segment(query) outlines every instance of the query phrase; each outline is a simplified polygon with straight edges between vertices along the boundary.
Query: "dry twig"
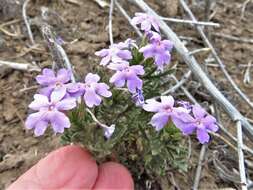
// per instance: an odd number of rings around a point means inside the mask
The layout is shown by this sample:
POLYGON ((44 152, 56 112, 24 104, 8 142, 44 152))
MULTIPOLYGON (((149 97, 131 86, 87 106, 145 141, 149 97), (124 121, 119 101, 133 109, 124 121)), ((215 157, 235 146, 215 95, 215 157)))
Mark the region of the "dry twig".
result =
POLYGON ((187 82, 191 75, 192 74, 191 71, 188 71, 182 78, 179 82, 176 82, 176 85, 172 86, 171 88, 166 91, 162 93, 162 95, 166 95, 172 93, 173 93, 179 88, 186 82, 187 82))
POLYGON ((20 34, 15 32, 16 33, 12 33, 0 26, 0 31, 7 35, 12 37, 16 37, 20 36, 20 34))
POLYGON ((241 38, 226 34, 220 33, 215 33, 213 34, 212 35, 212 36, 226 39, 232 41, 243 43, 246 43, 253 44, 253 39, 245 38, 241 38))
POLYGON ((41 70, 38 66, 27 63, 20 63, 5 61, 0 60, 0 65, 4 65, 14 69, 26 71, 36 71, 40 72, 41 70))
POLYGON ((243 3, 241 13, 241 19, 244 19, 245 11, 248 4, 251 0, 247 0, 243 3))
POLYGON ((192 55, 197 54, 201 52, 209 52, 212 50, 209 48, 200 48, 202 49, 197 49, 190 52, 189 51, 189 55, 192 55))
POLYGON ((109 36, 111 46, 113 43, 113 38, 112 23, 112 16, 114 8, 114 0, 111 0, 109 14, 109 36))
POLYGON ((31 30, 31 29, 27 16, 26 9, 28 4, 30 0, 26 0, 23 5, 22 9, 22 13, 23 17, 27 30, 31 44, 32 45, 34 45, 35 44, 33 34, 31 30))
POLYGON ((252 63, 252 61, 248 61, 250 62, 248 64, 245 72, 243 81, 245 85, 247 85, 251 83, 251 78, 250 71, 252 63))
POLYGON ((239 121, 238 120, 236 124, 237 130, 237 143, 239 163, 240 178, 240 182, 241 188, 243 190, 247 190, 247 184, 245 170, 244 160, 243 147, 243 138, 241 122, 239 121))
POLYGON ((160 17, 162 20, 176 23, 189 24, 194 25, 207 26, 220 27, 220 24, 211 22, 194 21, 190 20, 185 20, 181 19, 173 18, 160 17))
POLYGON ((202 168, 202 163, 203 163, 206 152, 207 146, 208 146, 207 144, 203 144, 201 148, 199 159, 197 168, 195 177, 193 186, 193 190, 198 190, 198 188, 200 180, 202 168))

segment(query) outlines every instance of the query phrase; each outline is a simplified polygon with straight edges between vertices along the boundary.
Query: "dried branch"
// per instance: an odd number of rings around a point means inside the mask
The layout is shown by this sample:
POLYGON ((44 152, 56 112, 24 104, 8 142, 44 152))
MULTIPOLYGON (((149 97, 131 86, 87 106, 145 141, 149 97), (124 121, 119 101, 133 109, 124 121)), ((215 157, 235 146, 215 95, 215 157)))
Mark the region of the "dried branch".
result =
POLYGON ((40 72, 42 70, 39 67, 28 63, 20 63, 5 61, 0 60, 0 65, 4 65, 14 69, 25 71, 36 71, 40 72))
MULTIPOLYGON (((240 89, 229 74, 225 68, 225 66, 219 57, 217 53, 212 45, 205 34, 202 27, 196 26, 196 28, 204 42, 206 46, 210 48, 213 55, 216 61, 220 66, 221 69, 225 76, 228 80, 234 89, 247 104, 253 109, 253 104, 250 100, 240 89)), ((182 6, 187 13, 193 21, 197 21, 195 17, 188 6, 187 5, 184 0, 180 0, 180 2, 182 6)))
POLYGON ((212 158, 213 164, 220 178, 226 181, 230 181, 234 183, 240 183, 239 175, 236 173, 227 168, 218 158, 219 153, 216 149, 214 152, 213 150, 212 158))
POLYGON ((212 50, 209 48, 200 48, 202 49, 197 49, 190 52, 189 51, 189 55, 193 55, 201 52, 208 52, 212 50))
POLYGON ((241 19, 244 19, 244 16, 246 8, 248 4, 251 0, 247 0, 243 3, 241 13, 241 19))
POLYGON ((200 180, 202 168, 202 163, 203 165, 204 158, 206 154, 206 150, 208 145, 207 144, 203 144, 205 145, 202 145, 199 158, 198 164, 195 177, 193 186, 193 190, 198 190, 198 188, 200 180))
POLYGON ((245 85, 247 85, 251 83, 251 78, 250 71, 252 63, 252 61, 248 61, 250 62, 248 64, 245 72, 243 81, 245 85))
POLYGON ((112 16, 114 8, 114 0, 111 0, 110 6, 109 17, 109 36, 111 46, 113 43, 113 38, 112 23, 112 16))
POLYGON ((171 22, 176 23, 189 24, 194 25, 207 26, 220 27, 220 24, 211 22, 203 22, 199 21, 185 20, 181 19, 173 18, 160 17, 162 20, 171 22))
POLYGON ((233 41, 245 43, 253 44, 253 39, 245 38, 241 38, 226 34, 220 33, 216 33, 212 34, 212 36, 222 38, 233 41))
POLYGON ((35 44, 34 39, 30 26, 27 16, 26 9, 28 4, 30 0, 26 0, 23 5, 22 9, 22 13, 23 17, 27 30, 31 44, 32 45, 34 45, 35 44))
POLYGON ((243 138, 241 122, 239 121, 238 120, 236 124, 237 130, 237 140, 238 138, 237 143, 238 153, 239 163, 240 179, 241 189, 243 190, 247 190, 247 186, 245 170, 244 160, 243 147, 243 138))
POLYGON ((175 85, 169 89, 162 93, 162 95, 166 95, 172 93, 173 93, 179 88, 186 82, 187 82, 191 75, 191 71, 188 71, 182 78, 181 80, 177 82, 176 80, 176 85, 175 85))
POLYGON ((105 124, 101 123, 91 111, 87 108, 85 110, 89 113, 95 123, 96 123, 101 127, 105 129, 111 128, 115 128, 115 125, 114 124, 110 126, 108 126, 105 124))
POLYGON ((245 131, 247 136, 252 140, 253 140, 253 128, 244 116, 242 116, 240 112, 231 104, 217 88, 206 75, 201 68, 194 56, 189 56, 189 52, 188 50, 181 41, 178 37, 164 21, 162 21, 158 15, 142 0, 128 0, 132 2, 133 2, 139 6, 142 10, 155 17, 159 22, 161 30, 162 30, 167 37, 168 38, 173 42, 175 48, 187 64, 192 72, 195 76, 202 84, 214 99, 215 99, 234 121, 241 120, 243 126, 243 130, 245 131))

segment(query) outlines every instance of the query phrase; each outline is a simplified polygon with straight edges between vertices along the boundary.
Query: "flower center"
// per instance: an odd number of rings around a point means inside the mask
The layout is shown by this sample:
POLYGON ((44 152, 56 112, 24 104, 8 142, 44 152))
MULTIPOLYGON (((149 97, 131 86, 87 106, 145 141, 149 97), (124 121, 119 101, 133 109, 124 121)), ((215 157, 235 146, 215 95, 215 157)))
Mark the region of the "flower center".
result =
POLYGON ((53 105, 52 103, 48 108, 49 111, 52 111, 55 107, 54 103, 53 105))
POLYGON ((166 112, 172 112, 174 110, 170 107, 167 107, 165 108, 166 112))
POLYGON ((83 85, 86 87, 84 88, 91 88, 91 86, 92 85, 88 84, 83 85))
POLYGON ((55 85, 57 87, 61 87, 62 85, 62 83, 58 81, 57 81, 55 85))
POLYGON ((199 127, 202 123, 201 120, 197 120, 196 123, 199 127))

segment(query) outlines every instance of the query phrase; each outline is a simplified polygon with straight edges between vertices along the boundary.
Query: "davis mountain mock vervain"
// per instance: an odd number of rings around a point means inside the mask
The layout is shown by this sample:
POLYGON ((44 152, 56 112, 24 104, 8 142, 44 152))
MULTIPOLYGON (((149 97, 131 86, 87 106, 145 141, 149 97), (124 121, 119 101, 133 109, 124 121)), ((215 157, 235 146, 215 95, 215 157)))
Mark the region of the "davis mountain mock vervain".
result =
MULTIPOLYGON (((152 85, 152 81, 146 82, 145 77, 158 73, 162 74, 163 72, 170 63, 173 44, 168 40, 163 40, 159 32, 159 25, 157 20, 150 16, 144 13, 136 13, 132 20, 132 24, 139 25, 145 33, 143 41, 139 48, 134 40, 128 39, 124 42, 113 44, 107 49, 102 49, 94 54, 102 58, 100 65, 107 69, 107 73, 113 73, 108 81, 116 87, 110 87, 107 83, 100 82, 100 76, 105 77, 94 73, 88 73, 85 78, 84 82, 80 81, 76 83, 70 83, 71 70, 61 69, 56 73, 50 69, 43 69, 42 74, 37 76, 36 79, 41 86, 39 93, 34 96, 34 100, 28 107, 38 112, 30 114, 25 122, 28 129, 33 129, 36 136, 43 135, 49 124, 56 133, 63 133, 65 128, 70 128, 71 124, 66 111, 78 108, 80 104, 89 108, 93 108, 102 105, 103 98, 109 99, 103 101, 109 101, 114 98, 112 92, 121 88, 128 91, 131 95, 131 99, 136 105, 136 109, 144 109, 145 111, 155 113, 151 119, 150 123, 158 132, 171 122, 186 136, 195 132, 200 143, 207 143, 210 138, 208 133, 217 131, 216 119, 198 105, 192 105, 184 101, 175 101, 172 96, 161 96, 159 101, 152 98, 145 101, 144 99, 147 92, 145 85, 152 85), (155 67, 155 71, 150 71, 151 67, 155 67), (152 63, 153 65, 147 64, 152 63)), ((115 127, 113 124, 112 127, 104 127, 104 135, 109 139, 113 134, 115 127)))

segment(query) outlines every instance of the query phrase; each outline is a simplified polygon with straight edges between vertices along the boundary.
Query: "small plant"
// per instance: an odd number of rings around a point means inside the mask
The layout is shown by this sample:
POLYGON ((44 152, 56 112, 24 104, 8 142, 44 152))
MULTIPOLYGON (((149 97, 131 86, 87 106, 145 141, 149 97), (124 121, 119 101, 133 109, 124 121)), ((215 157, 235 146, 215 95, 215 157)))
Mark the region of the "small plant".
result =
POLYGON ((158 22, 152 17, 144 13, 137 13, 132 20, 132 24, 139 25, 144 32, 144 36, 139 45, 135 40, 128 39, 124 42, 113 44, 107 49, 103 49, 95 53, 101 60, 100 65, 95 66, 93 73, 88 73, 83 81, 75 82, 71 80, 72 70, 63 68, 56 71, 46 68, 35 78, 41 86, 39 93, 34 95, 34 100, 28 107, 38 112, 30 114, 26 121, 26 128, 34 130, 35 136, 42 136, 50 124, 55 133, 62 133, 62 143, 79 143, 86 147, 100 161, 107 159, 117 159, 124 163, 138 178, 144 171, 151 175, 164 175, 168 168, 174 168, 183 171, 187 170, 186 156, 187 150, 183 143, 183 136, 192 134, 196 132, 197 138, 201 144, 209 142, 210 138, 208 133, 217 131, 216 119, 205 111, 202 107, 180 100, 176 100, 171 96, 160 96, 167 83, 166 76, 176 71, 170 63, 173 44, 168 40, 163 40, 159 32, 158 22))

